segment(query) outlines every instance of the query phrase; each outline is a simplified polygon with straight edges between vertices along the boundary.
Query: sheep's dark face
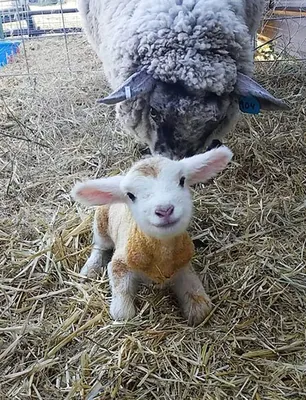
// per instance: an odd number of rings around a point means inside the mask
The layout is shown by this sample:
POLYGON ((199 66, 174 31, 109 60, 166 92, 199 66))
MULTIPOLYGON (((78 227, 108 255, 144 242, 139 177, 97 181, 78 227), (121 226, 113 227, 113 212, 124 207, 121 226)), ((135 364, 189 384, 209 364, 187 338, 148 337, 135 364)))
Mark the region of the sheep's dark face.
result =
POLYGON ((192 91, 179 83, 167 84, 157 81, 143 70, 133 74, 116 90, 110 95, 98 101, 107 104, 117 104, 117 115, 124 128, 131 132, 142 142, 148 144, 152 154, 160 154, 169 158, 178 159, 194 155, 210 144, 215 139, 221 138, 235 125, 238 115, 238 100, 239 96, 255 98, 262 109, 271 110, 288 110, 289 108, 283 101, 275 97, 250 77, 238 72, 235 88, 231 93, 224 93, 220 96, 202 90, 192 91))
POLYGON ((150 122, 151 129, 154 133, 150 145, 151 152, 162 154, 172 158, 180 158, 192 156, 205 148, 219 131, 229 124, 227 115, 230 109, 237 106, 237 102, 225 95, 221 97, 211 93, 191 93, 179 85, 158 85, 149 98, 149 103, 148 118, 150 122))
POLYGON ((124 126, 142 141, 148 145, 152 154, 161 154, 169 158, 178 159, 192 156, 205 148, 218 133, 229 127, 238 108, 236 101, 228 96, 219 97, 211 93, 190 93, 180 85, 158 84, 149 95, 138 100, 121 103, 118 108, 118 115, 124 126))

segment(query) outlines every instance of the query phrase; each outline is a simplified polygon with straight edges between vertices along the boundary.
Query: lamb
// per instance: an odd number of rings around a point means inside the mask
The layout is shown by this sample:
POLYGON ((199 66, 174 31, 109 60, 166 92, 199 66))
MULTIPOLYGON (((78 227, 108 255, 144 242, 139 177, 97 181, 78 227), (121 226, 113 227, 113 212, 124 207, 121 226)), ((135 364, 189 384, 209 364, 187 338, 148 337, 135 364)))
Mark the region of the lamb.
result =
POLYGON ((229 148, 222 146, 209 151, 177 161, 159 155, 141 159, 133 165, 126 175, 120 175, 77 183, 72 190, 72 198, 88 206, 98 206, 95 213, 93 228, 94 235, 92 252, 80 273, 84 276, 90 276, 102 268, 105 252, 114 249, 113 256, 107 267, 112 293, 110 309, 111 316, 116 320, 126 320, 136 315, 134 300, 139 282, 153 282, 164 286, 169 284, 180 302, 183 314, 191 325, 197 325, 202 322, 211 310, 212 304, 202 285, 201 281, 191 267, 191 262, 194 252, 193 242, 186 230, 192 216, 192 200, 189 186, 201 182, 205 182, 223 170, 233 157, 229 148))
POLYGON ((77 0, 83 28, 91 45, 102 62, 107 80, 113 91, 109 96, 100 99, 101 104, 116 105, 116 115, 126 132, 134 135, 139 142, 148 146, 151 154, 159 154, 175 159, 191 156, 221 143, 221 139, 235 126, 239 116, 239 108, 245 112, 254 109, 253 113, 257 113, 259 109, 274 110, 289 109, 282 100, 276 98, 251 78, 253 71, 253 53, 252 42, 258 29, 266 0, 77 0))

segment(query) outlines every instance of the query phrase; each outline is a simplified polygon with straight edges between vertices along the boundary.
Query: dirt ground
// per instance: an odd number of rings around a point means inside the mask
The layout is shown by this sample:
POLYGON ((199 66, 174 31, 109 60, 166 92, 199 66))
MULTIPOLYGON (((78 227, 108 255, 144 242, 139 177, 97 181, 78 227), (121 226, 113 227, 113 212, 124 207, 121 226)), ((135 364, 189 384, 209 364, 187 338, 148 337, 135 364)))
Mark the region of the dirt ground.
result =
POLYGON ((204 247, 197 250, 194 265, 214 303, 214 309, 207 323, 196 328, 187 327, 172 296, 153 287, 143 289, 138 298, 139 315, 127 323, 114 323, 109 316, 110 292, 106 273, 95 280, 82 282, 78 273, 90 252, 91 238, 90 227, 93 211, 73 203, 69 193, 76 180, 115 174, 125 170, 139 156, 133 139, 126 136, 114 120, 114 110, 97 104, 95 99, 107 93, 100 64, 82 35, 67 38, 53 38, 28 41, 15 62, 0 69, 0 183, 1 187, 0 232, 0 372, 0 399, 210 399, 281 400, 306 398, 306 271, 305 267, 306 219, 306 65, 296 62, 265 63, 257 67, 257 78, 292 106, 291 112, 263 113, 258 116, 242 116, 238 126, 225 141, 235 154, 231 166, 210 184, 194 190, 195 214, 190 231, 193 237, 201 239, 204 247))

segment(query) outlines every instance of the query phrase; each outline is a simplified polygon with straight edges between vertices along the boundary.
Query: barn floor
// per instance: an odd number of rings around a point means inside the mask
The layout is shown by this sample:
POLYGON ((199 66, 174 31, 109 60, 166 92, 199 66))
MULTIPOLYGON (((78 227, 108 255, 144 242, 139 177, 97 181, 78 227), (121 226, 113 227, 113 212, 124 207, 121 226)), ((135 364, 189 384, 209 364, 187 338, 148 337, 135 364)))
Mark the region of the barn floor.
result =
POLYGON ((26 42, 27 66, 22 52, 15 62, 0 70, 0 133, 1 137, 0 158, 1 209, 0 234, 0 297, 1 305, 0 328, 0 399, 211 399, 249 399, 262 400, 305 399, 306 395, 306 229, 306 67, 298 63, 265 64, 258 67, 257 76, 277 94, 291 102, 292 111, 284 113, 264 113, 256 117, 242 117, 238 127, 226 141, 234 153, 234 160, 230 167, 208 186, 196 190, 194 194, 196 211, 191 230, 192 235, 201 239, 205 247, 197 251, 194 264, 216 306, 206 324, 195 329, 187 327, 170 295, 153 288, 143 289, 138 298, 139 316, 128 323, 113 323, 108 312, 110 295, 107 276, 83 283, 78 273, 90 251, 92 211, 72 203, 69 193, 76 179, 119 173, 139 157, 132 140, 124 135, 114 121, 114 110, 95 104, 96 99, 107 92, 97 60, 83 37, 75 36, 65 40, 56 38, 26 42), (65 55, 66 44, 69 48, 71 73, 65 55), (31 78, 13 75, 27 72, 28 67, 31 78))

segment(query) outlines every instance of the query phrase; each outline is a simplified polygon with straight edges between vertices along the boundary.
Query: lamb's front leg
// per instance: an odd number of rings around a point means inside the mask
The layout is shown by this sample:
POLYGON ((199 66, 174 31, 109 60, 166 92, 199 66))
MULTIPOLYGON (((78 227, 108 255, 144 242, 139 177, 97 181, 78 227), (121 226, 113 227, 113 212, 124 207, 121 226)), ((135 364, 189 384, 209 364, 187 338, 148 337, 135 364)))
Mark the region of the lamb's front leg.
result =
POLYGON ((84 276, 93 278, 99 273, 101 269, 107 265, 110 258, 111 248, 112 250, 114 246, 113 242, 107 233, 108 213, 108 208, 105 206, 101 206, 96 212, 94 220, 93 231, 93 247, 90 256, 82 268, 80 274, 84 276))
POLYGON ((134 304, 134 298, 136 294, 137 290, 137 278, 136 274, 128 269, 124 261, 120 258, 113 258, 111 262, 108 265, 108 274, 109 276, 112 294, 112 297, 110 309, 111 316, 116 320, 127 320, 132 318, 136 315, 136 310, 134 304))
POLYGON ((191 266, 187 266, 176 273, 171 280, 171 286, 179 301, 184 315, 187 320, 189 325, 193 325, 195 326, 201 323, 206 317, 212 309, 212 304, 210 299, 206 293, 200 280, 196 273, 192 270, 191 266))

